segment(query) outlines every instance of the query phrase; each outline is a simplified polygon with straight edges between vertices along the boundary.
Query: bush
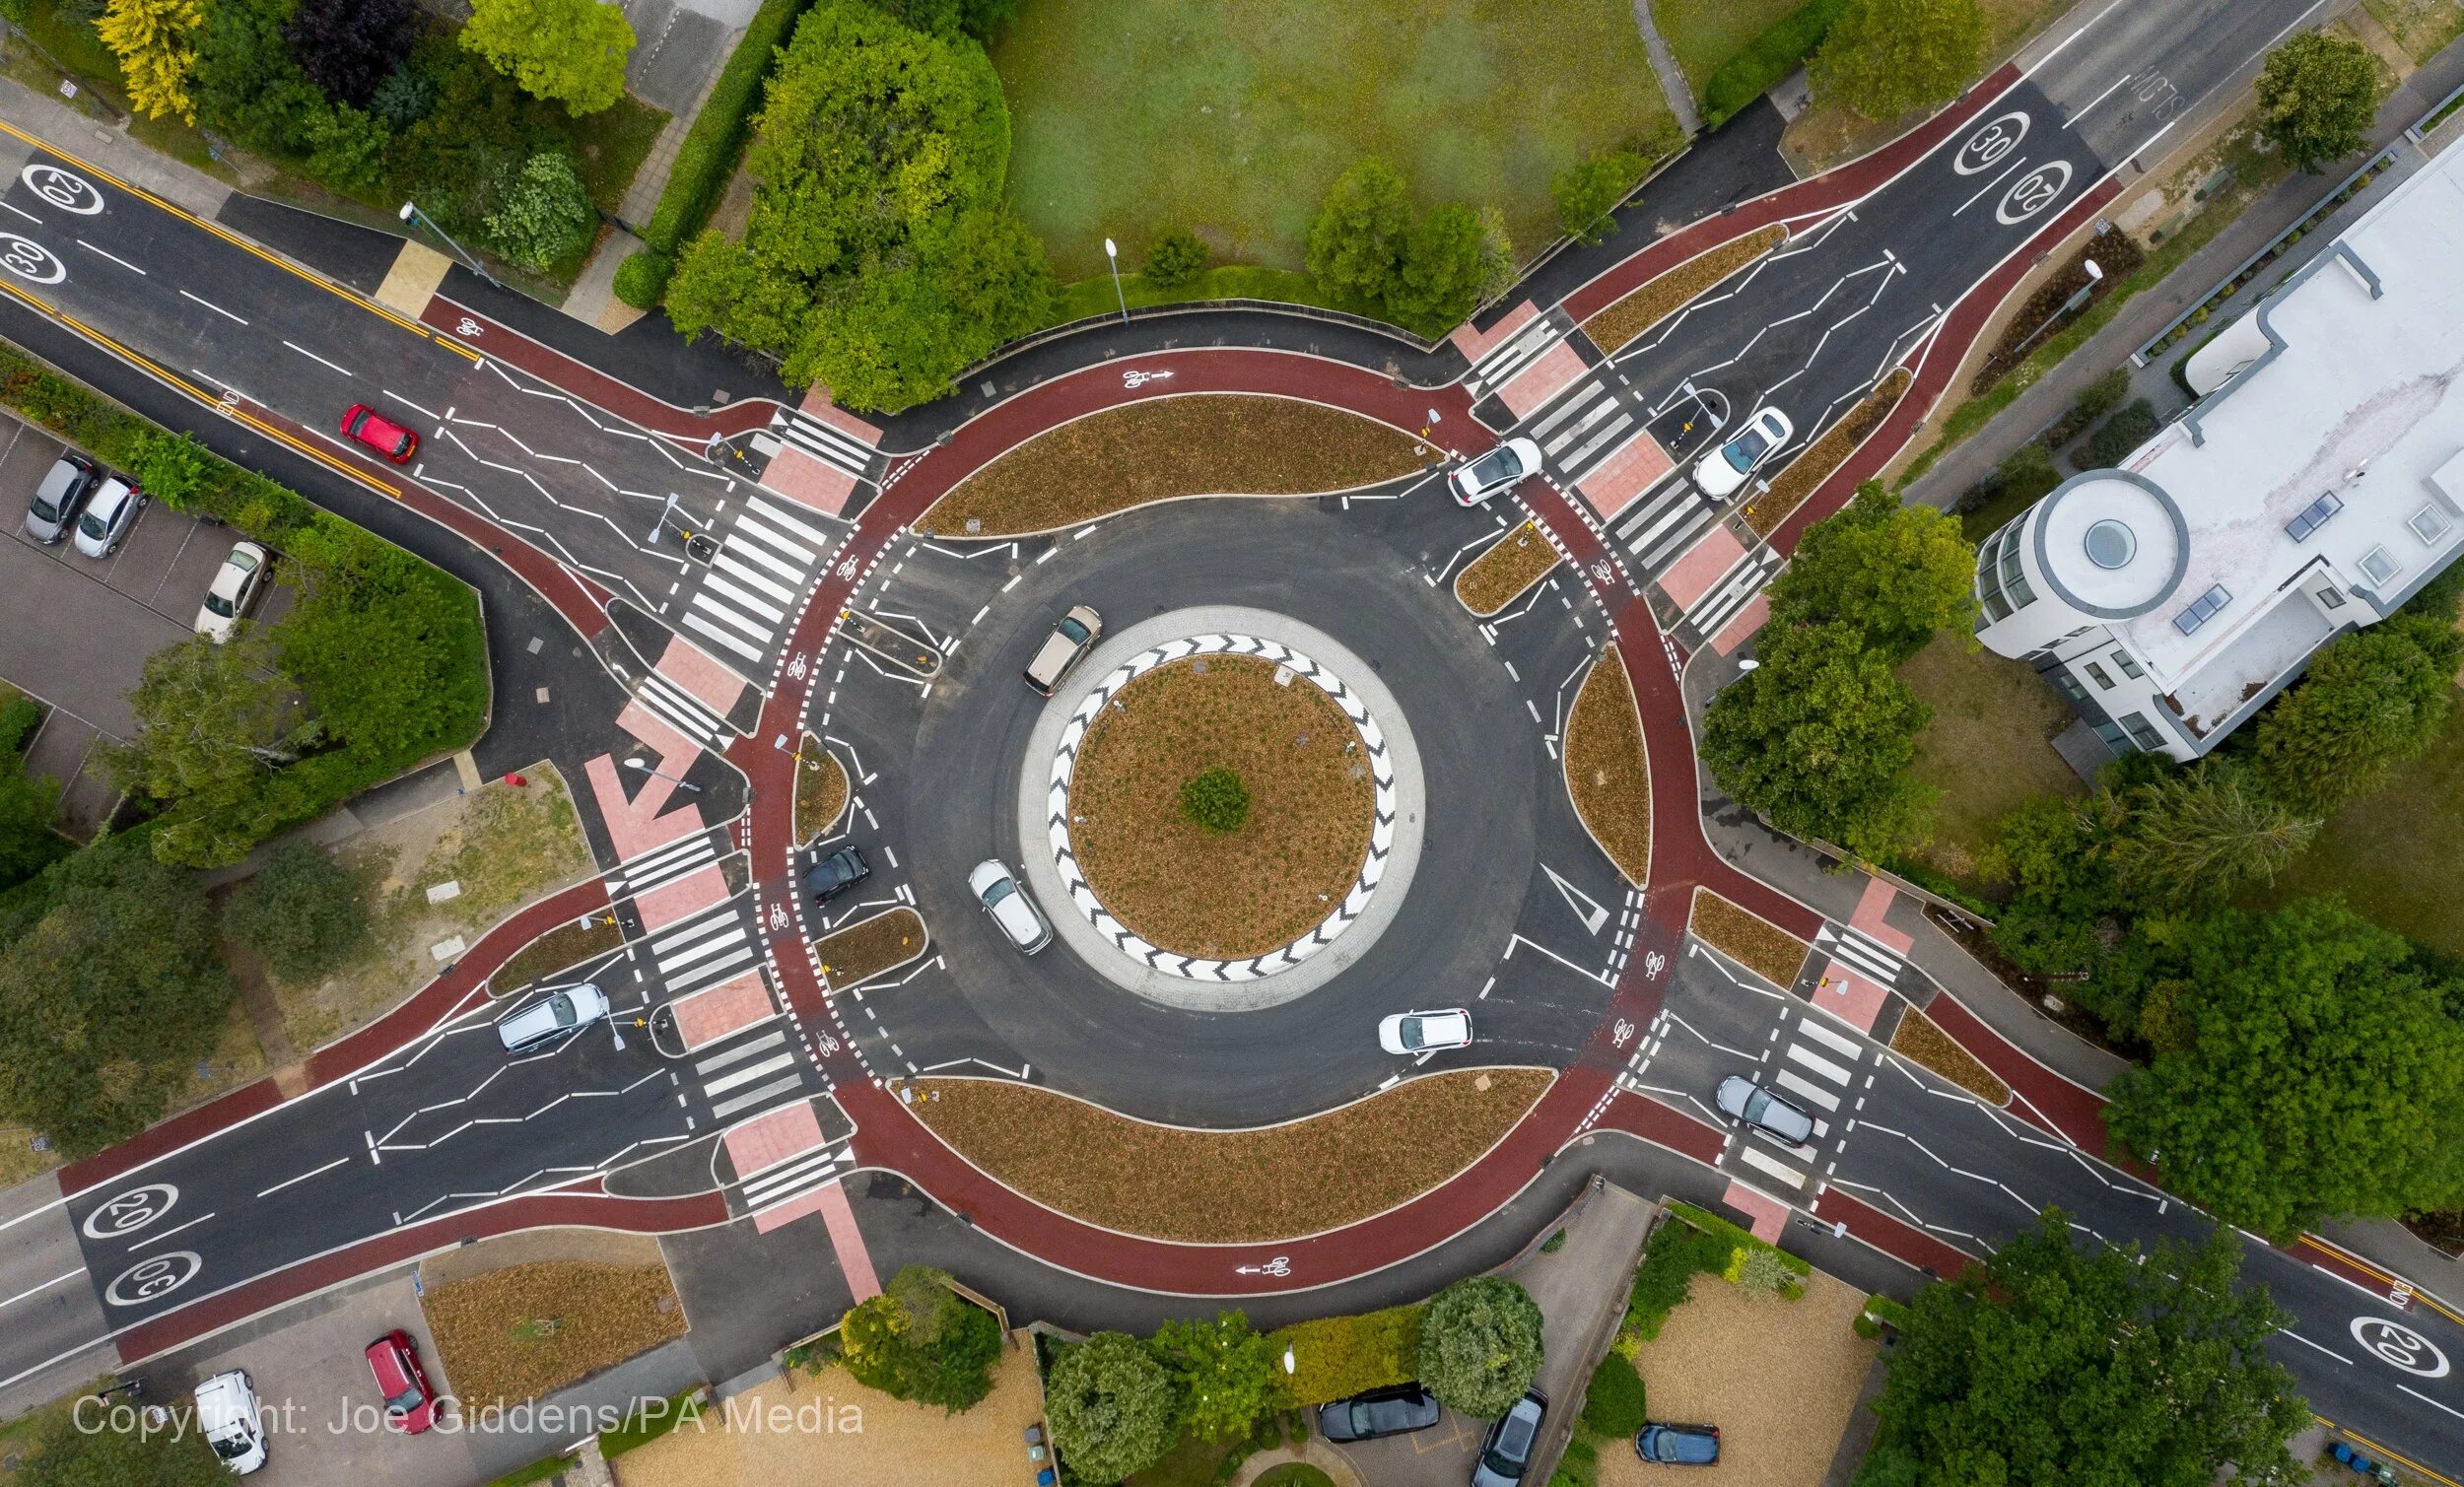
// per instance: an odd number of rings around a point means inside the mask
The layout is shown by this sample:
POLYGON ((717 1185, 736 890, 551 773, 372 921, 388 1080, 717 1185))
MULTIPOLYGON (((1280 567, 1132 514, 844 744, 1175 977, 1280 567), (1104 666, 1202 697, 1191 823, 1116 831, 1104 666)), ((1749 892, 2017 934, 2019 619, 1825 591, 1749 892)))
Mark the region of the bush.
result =
POLYGON ((1704 128, 1713 128, 1748 105, 1803 63, 1821 43, 1849 0, 1807 0, 1762 33, 1712 74, 1703 87, 1702 109, 1704 128))
POLYGON ((2074 460, 2075 467, 2084 470, 2115 467, 2161 428, 2161 422, 2156 415, 2152 401, 2143 396, 2108 419, 2089 438, 2074 460))
POLYGON ((1563 230, 1582 243, 1598 243, 1619 229, 1610 213, 1650 167, 1649 159, 1632 150, 1602 151, 1561 170, 1551 181, 1551 193, 1563 230))
POLYGON ((218 460, 183 432, 175 435, 160 430, 142 431, 127 465, 145 493, 174 509, 184 510, 213 481, 218 460))
POLYGON ((671 255, 703 229, 742 153, 763 83, 781 46, 809 0, 764 0, 721 71, 680 145, 661 195, 641 237, 655 250, 671 255))
POLYGON ((1236 771, 1216 766, 1182 783, 1177 800, 1181 817, 1209 835, 1223 835, 1239 830, 1249 818, 1253 796, 1236 771))
POLYGON ((613 292, 621 302, 633 307, 647 310, 656 307, 673 267, 671 258, 653 248, 631 253, 619 266, 613 278, 613 292))
POLYGON ((1294 1357, 1296 1370, 1283 1381, 1282 1391, 1291 1405, 1305 1409, 1416 1378, 1424 1305, 1412 1304, 1370 1313, 1305 1320, 1269 1333, 1268 1343, 1277 1359, 1288 1350, 1294 1357))
POLYGON ((1486 1419, 1503 1415, 1529 1387, 1542 1361, 1541 1314, 1521 1285, 1496 1276, 1472 1276, 1451 1284, 1432 1298, 1422 1321, 1419 1381, 1441 1401, 1467 1415, 1486 1419))
POLYGON ((2130 382, 2130 369, 2118 367, 2095 378, 2078 394, 2069 408, 2038 437, 2047 449, 2057 449, 2092 425, 2096 420, 2120 405, 2127 394, 2130 382))
POLYGON ((897 1398, 937 1405, 952 1414, 973 1406, 990 1392, 992 1367, 1000 1349, 999 1325, 992 1315, 955 1294, 944 1271, 917 1265, 902 1266, 884 1290, 846 1313, 840 1335, 845 1365, 855 1380, 897 1398))
POLYGON ((1602 1360, 1591 1376, 1581 1413, 1582 1425, 1600 1435, 1614 1439, 1630 1436, 1641 1429, 1647 1419, 1645 1387, 1633 1363, 1611 1352, 1602 1360))
POLYGON ((1099 1332, 1083 1343, 1066 1347, 1054 1362, 1047 1381, 1046 1411, 1061 1462, 1084 1482, 1116 1482, 1157 1461, 1171 1449, 1177 1437, 1182 1404, 1170 1373, 1143 1342, 1124 1332, 1099 1332))
POLYGON ((1210 251, 1204 241, 1186 229, 1175 229, 1158 236, 1147 247, 1144 257, 1144 276, 1150 285, 1163 289, 1179 289, 1196 281, 1208 266, 1210 251))
POLYGON ((1809 65, 1816 96, 1838 100, 1868 119, 1890 121, 1914 109, 1951 101, 1982 67, 1988 28, 1978 0, 1850 0, 1809 65))
POLYGON ((586 251, 596 231, 595 210, 571 159, 559 153, 533 154, 509 175, 500 190, 501 207, 485 219, 487 241, 508 260, 543 274, 561 260, 586 251))
POLYGON ((2011 451, 1996 467, 1995 476, 1999 483, 1998 494, 2013 494, 2031 501, 2048 493, 2062 482, 2050 450, 2044 441, 2029 440, 2011 451))
POLYGON ((259 871, 241 884, 225 909, 223 921, 226 932, 263 957, 269 969, 279 980, 302 984, 319 980, 354 957, 371 941, 371 921, 362 881, 321 847, 308 841, 294 841, 272 851, 259 871))

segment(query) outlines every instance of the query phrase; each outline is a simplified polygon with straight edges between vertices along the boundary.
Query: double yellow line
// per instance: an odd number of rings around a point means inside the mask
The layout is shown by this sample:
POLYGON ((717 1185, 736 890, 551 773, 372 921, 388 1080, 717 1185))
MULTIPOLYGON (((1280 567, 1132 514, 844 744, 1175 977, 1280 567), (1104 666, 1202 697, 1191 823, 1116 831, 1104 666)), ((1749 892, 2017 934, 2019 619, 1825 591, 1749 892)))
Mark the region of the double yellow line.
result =
POLYGON ((2323 1416, 2314 1416, 2319 1422, 2375 1456, 2382 1457, 2442 1487, 2464 1487, 2463 1483, 2385 1446, 2341 1426, 2323 1416))
POLYGON ((2359 1255, 2321 1241, 2310 1235, 2302 1234, 2299 1243, 2349 1267, 2361 1272, 2391 1287, 2403 1286, 2415 1302, 2451 1321, 2464 1325, 2464 1316, 2431 1295, 2414 1288, 2413 1283, 2377 1266, 2359 1255))

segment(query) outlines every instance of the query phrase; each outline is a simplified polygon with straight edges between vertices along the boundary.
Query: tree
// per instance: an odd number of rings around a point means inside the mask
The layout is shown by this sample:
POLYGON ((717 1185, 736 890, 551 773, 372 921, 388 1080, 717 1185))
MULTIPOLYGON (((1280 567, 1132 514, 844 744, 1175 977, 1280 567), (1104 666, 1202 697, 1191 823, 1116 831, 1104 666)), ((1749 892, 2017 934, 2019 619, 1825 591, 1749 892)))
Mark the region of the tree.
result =
POLYGON ((101 758, 120 787, 162 802, 185 818, 186 831, 167 826, 157 839, 189 865, 215 865, 239 859, 278 815, 266 800, 265 789, 275 772, 293 763, 323 737, 323 726, 302 707, 288 678, 274 667, 271 643, 263 633, 245 625, 224 645, 200 636, 149 655, 131 700, 137 735, 125 744, 105 745, 101 758))
POLYGON ((341 547, 327 547, 318 533, 303 531, 289 540, 304 572, 305 593, 274 633, 282 668, 309 698, 322 730, 365 758, 397 768, 424 758, 485 709, 485 672, 460 650, 474 640, 468 616, 469 595, 456 580, 401 550, 358 532, 345 533, 341 547))
POLYGON ((990 1313, 966 1301, 951 1288, 948 1273, 922 1265, 903 1266, 881 1293, 862 1302, 844 1316, 841 1335, 843 1354, 852 1378, 900 1399, 938 1405, 951 1414, 970 1408, 990 1393, 992 1369, 1000 1349, 1000 1326, 990 1313))
POLYGON ((358 109, 369 108, 378 89, 407 57, 420 30, 412 0, 301 0, 284 29, 291 52, 308 78, 335 99, 358 109))
POLYGON ((200 0, 110 0, 95 31, 118 60, 132 107, 155 119, 173 114, 193 124, 196 111, 186 86, 197 55, 192 36, 205 21, 200 0))
POLYGON ((1881 1423, 1858 1486, 2062 1482, 2082 1487, 2208 1487, 2229 1461, 2241 1482, 2286 1487, 2307 1479, 2286 1443, 2310 1421, 2289 1373, 2265 1351, 2276 1329, 2291 1322, 2263 1289, 2236 1287, 2239 1250, 2231 1232, 2219 1229, 2197 1248, 2164 1241, 2144 1257, 2136 1246, 2076 1248, 2062 1214, 2048 1209, 2037 1228, 2012 1238, 1954 1281, 1932 1284, 1918 1294, 1887 1363, 1886 1386, 1873 1407, 1881 1423))
POLYGON ((1931 507, 1905 506, 1878 480, 1862 483, 1849 507, 1807 529, 1789 564, 1767 588, 1772 628, 1840 623, 1855 625, 1896 664, 1917 653, 1938 630, 1967 631, 1975 618, 1975 554, 1955 519, 1931 507))
POLYGON ((2112 844, 2112 862, 2121 890, 2177 908, 2219 904, 2245 882, 2271 882, 2285 865, 2308 846, 2322 823, 2317 817, 2304 817, 2251 785, 2243 769, 2229 761, 2212 760, 2195 769, 2175 773, 2131 792, 2129 828, 2112 844))
POLYGON ((2464 1026, 2445 1013, 2446 999, 2464 989, 2430 978, 2402 938, 2359 918, 2337 899, 2305 899, 2271 914, 2225 912, 2209 919, 2183 949, 2178 979, 2186 988, 2175 1013, 2186 1025, 2189 1045, 2122 1075, 2112 1086, 2107 1127, 2136 1154, 2162 1170, 2169 1186, 2227 1221, 2283 1238, 2323 1217, 2391 1218, 2408 1209, 2435 1209, 2464 1198, 2464 1026))
POLYGON ((2379 100, 2375 61, 2365 43, 2345 34, 2309 32, 2291 37, 2269 53, 2255 84, 2263 134, 2294 165, 2315 174, 2324 164, 2364 149, 2379 100))
POLYGON ((1325 291, 1382 304, 1400 274, 1413 220, 1403 178, 1381 158, 1363 157, 1339 175, 1330 188, 1307 233, 1304 259, 1309 273, 1325 291))
POLYGON ((1420 1380, 1437 1399, 1469 1416, 1490 1419, 1502 1415, 1528 1390, 1543 1359, 1540 1310, 1521 1285, 1501 1277, 1473 1276, 1455 1281, 1432 1298, 1421 1321, 1420 1380))
POLYGON ((1172 1374, 1185 1410, 1184 1426, 1188 1432, 1213 1441, 1243 1438, 1258 1421, 1277 1406, 1279 1374, 1275 1351, 1266 1336, 1254 1332, 1244 1313, 1227 1309, 1212 1319, 1171 1319, 1161 1325, 1151 1347, 1172 1374))
POLYGON ((224 926, 233 938, 259 953, 277 980, 300 984, 316 981, 357 955, 371 940, 371 919, 361 879, 314 843, 297 839, 273 850, 258 871, 242 883, 224 910, 224 926))
POLYGON ((2297 809, 2324 815, 2348 797, 2377 788, 2398 764, 2419 756, 2438 736, 2454 700, 2453 678, 2464 655, 2464 633, 2432 616, 2400 613, 2376 625, 2339 638, 2315 655, 2303 680, 2261 714, 2256 732, 2260 776, 2269 791, 2297 809))
POLYGON ((49 1416, 37 1427, 33 1450, 12 1475, 17 1487, 225 1487, 231 1476, 198 1430, 145 1432, 134 1427, 115 1428, 108 1412, 85 1403, 78 1409, 49 1416))
POLYGON ((1931 796, 1914 778, 1915 738, 1931 714, 1893 671, 1890 659, 1848 623, 1834 622, 1781 630, 1760 644, 1760 666, 1720 693, 1703 721, 1701 755, 1721 788, 1742 803, 1766 813, 1783 832, 1826 839, 1871 859, 1886 856, 1920 841, 1931 796))
POLYGON ((1911 110, 1945 102, 1955 97, 1983 67, 1987 27, 1978 0, 1848 0, 1809 65, 1814 89, 1872 120, 1892 120, 1911 110))
POLYGON ((509 260, 539 273, 547 273, 558 260, 587 249, 598 225, 591 199, 571 159, 560 152, 533 154, 509 175, 500 193, 501 207, 485 218, 486 239, 509 260))
POLYGON ((513 78, 523 90, 542 100, 563 102, 571 115, 581 116, 608 108, 625 94, 625 61, 637 39, 620 7, 597 0, 473 0, 471 18, 459 34, 459 44, 513 78))
POLYGON ((920 31, 939 33, 963 32, 985 40, 1015 16, 1020 0, 873 0, 880 9, 920 31))
POLYGON ((1389 317, 1423 334, 1437 335, 1467 317, 1479 303, 1490 276, 1490 228, 1476 211, 1451 202, 1429 210, 1407 233, 1398 271, 1386 290, 1384 304, 1389 317))
POLYGON ((1125 1332, 1097 1332, 1084 1343, 1066 1347, 1053 1364, 1047 1384, 1046 1411, 1061 1457, 1079 1480, 1090 1482, 1116 1482, 1159 1460, 1176 1442, 1183 1406, 1172 1373, 1145 1344, 1125 1332))
POLYGON ((1143 274, 1146 281, 1155 287, 1168 290, 1181 288, 1195 282, 1205 270, 1210 254, 1207 244, 1188 229, 1174 229, 1161 234, 1150 242, 1145 252, 1143 274))
POLYGON ((1551 193, 1563 230, 1582 243, 1594 244, 1618 232, 1618 225, 1610 214, 1649 168, 1650 159, 1629 149, 1603 150, 1561 169, 1551 180, 1551 193))
POLYGON ((29 776, 21 750, 39 719, 39 707, 21 695, 0 708, 0 890, 30 878, 70 849, 69 845, 49 828, 58 811, 59 783, 52 778, 29 776))

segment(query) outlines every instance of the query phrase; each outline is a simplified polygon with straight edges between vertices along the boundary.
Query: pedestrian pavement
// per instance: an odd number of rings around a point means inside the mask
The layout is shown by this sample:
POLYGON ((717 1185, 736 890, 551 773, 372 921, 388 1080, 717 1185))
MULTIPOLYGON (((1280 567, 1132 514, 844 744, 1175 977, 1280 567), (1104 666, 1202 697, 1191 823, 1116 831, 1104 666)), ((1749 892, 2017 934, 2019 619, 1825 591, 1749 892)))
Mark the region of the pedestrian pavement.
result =
POLYGON ((1701 131, 1702 121, 1688 83, 1669 44, 1656 26, 1651 0, 1633 0, 1632 9, 1664 96, 1683 134, 1689 139, 1701 131))

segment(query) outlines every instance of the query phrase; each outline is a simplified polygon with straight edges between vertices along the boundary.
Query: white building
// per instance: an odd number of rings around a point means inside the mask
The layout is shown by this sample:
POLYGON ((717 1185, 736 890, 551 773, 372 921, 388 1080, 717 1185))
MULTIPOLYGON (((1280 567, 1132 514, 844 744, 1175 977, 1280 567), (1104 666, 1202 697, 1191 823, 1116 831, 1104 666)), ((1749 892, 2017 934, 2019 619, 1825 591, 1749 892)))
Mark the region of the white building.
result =
POLYGON ((2382 620, 2464 550, 2464 146, 2450 147, 2394 189, 2322 253, 2199 352, 2184 372, 2203 399, 2122 463, 2068 480, 1981 544, 1978 557, 1979 640, 1994 652, 2029 661, 2065 694, 2107 747, 2198 759, 2300 674, 2312 653, 2338 634, 2382 620))

